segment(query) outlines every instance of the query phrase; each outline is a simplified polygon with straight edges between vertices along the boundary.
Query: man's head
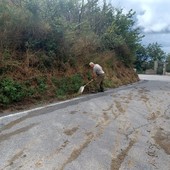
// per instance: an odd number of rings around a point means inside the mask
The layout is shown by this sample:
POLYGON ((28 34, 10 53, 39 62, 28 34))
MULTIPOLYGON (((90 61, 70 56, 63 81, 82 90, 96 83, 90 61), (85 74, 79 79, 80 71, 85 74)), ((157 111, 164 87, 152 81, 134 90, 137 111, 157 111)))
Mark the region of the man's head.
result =
POLYGON ((94 63, 92 62, 89 63, 90 67, 94 68, 92 67, 94 67, 94 63))

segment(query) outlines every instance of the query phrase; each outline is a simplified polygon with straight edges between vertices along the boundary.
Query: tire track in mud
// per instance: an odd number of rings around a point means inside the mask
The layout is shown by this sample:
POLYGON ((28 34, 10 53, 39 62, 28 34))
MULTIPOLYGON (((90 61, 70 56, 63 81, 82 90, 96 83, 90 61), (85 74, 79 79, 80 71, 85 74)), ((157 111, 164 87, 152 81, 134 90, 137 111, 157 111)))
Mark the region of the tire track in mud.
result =
MULTIPOLYGON (((117 119, 120 115, 125 114, 126 111, 128 107, 128 105, 133 98, 133 93, 131 92, 124 96, 119 96, 121 97, 117 100, 114 100, 114 104, 107 110, 112 109, 112 115, 114 116, 113 120, 117 119)), ((111 164, 111 170, 118 170, 123 162, 129 151, 132 147, 136 141, 134 140, 130 140, 129 145, 123 150, 120 151, 122 152, 118 154, 116 158, 112 159, 111 164)), ((119 147, 120 149, 120 143, 122 134, 126 137, 130 138, 126 134, 127 129, 131 128, 130 127, 130 124, 125 124, 128 126, 126 127, 119 125, 122 127, 124 127, 122 133, 120 132, 116 138, 116 142, 114 147, 113 156, 113 158, 116 153, 116 151, 119 147)), ((135 131, 131 132, 134 133, 134 132, 135 131)), ((121 129, 120 127, 119 129, 121 129)))
POLYGON ((133 93, 131 92, 127 94, 127 98, 126 96, 122 96, 118 97, 118 96, 113 94, 112 97, 116 97, 115 96, 120 99, 116 100, 113 100, 113 104, 110 105, 107 109, 103 109, 103 111, 110 113, 111 111, 112 116, 113 116, 115 117, 111 119, 116 120, 120 115, 125 113, 128 107, 128 105, 132 99, 133 95, 133 93))
POLYGON ((124 109, 119 101, 115 101, 116 107, 119 113, 124 113, 125 111, 125 109, 124 109))
POLYGON ((115 109, 114 108, 114 104, 110 105, 107 109, 103 109, 103 111, 107 113, 107 112, 109 113, 112 112, 110 113, 114 116, 113 120, 117 119, 120 115, 120 113, 116 111, 114 111, 115 109))
POLYGON ((13 121, 12 121, 9 123, 0 128, 0 133, 3 131, 8 130, 12 128, 18 124, 30 118, 37 116, 40 116, 35 114, 34 113, 33 111, 32 113, 28 114, 17 119, 13 121))
MULTIPOLYGON (((85 142, 80 145, 79 146, 78 148, 73 150, 70 156, 67 160, 63 165, 61 170, 63 170, 67 165, 73 161, 78 158, 78 157, 87 146, 94 140, 102 135, 104 131, 105 127, 107 127, 111 121, 116 119, 117 118, 126 111, 128 105, 125 106, 125 105, 122 106, 121 100, 122 98, 122 102, 127 104, 131 101, 133 96, 132 97, 133 93, 129 93, 128 96, 129 97, 120 97, 120 100, 116 100, 108 109, 103 109, 104 112, 103 115, 100 120, 97 124, 96 127, 100 132, 93 134, 92 132, 88 132, 93 135, 92 136, 90 139, 86 139, 85 142), (116 113, 115 111, 116 109, 116 113), (114 115, 114 119, 113 117, 114 115)), ((125 149, 121 150, 121 153, 118 154, 116 158, 112 159, 111 170, 118 170, 121 166, 125 159, 128 154, 128 153, 136 142, 137 137, 133 136, 134 133, 138 133, 140 128, 146 126, 150 125, 155 120, 157 115, 160 115, 160 111, 156 111, 158 112, 149 112, 151 113, 147 119, 153 121, 143 125, 140 125, 142 126, 136 128, 128 134, 124 134, 127 138, 127 140, 131 140, 130 141, 128 145, 125 149), (129 137, 130 135, 130 139, 129 137)), ((146 104, 148 102, 149 102, 149 97, 147 96, 147 92, 151 92, 145 88, 143 88, 138 91, 140 95, 140 99, 146 104)), ((147 104, 146 106, 148 109, 148 111, 151 111, 151 106, 150 102, 148 106, 147 104)), ((117 141, 118 145, 120 141, 117 141)))
MULTIPOLYGON (((86 129, 84 134, 85 136, 85 140, 81 143, 75 148, 72 148, 72 150, 70 154, 66 160, 62 164, 61 168, 52 168, 57 170, 59 169, 63 170, 65 166, 78 158, 81 154, 85 148, 87 148, 90 143, 94 141, 98 138, 103 134, 105 129, 109 124, 111 122, 110 119, 110 118, 107 112, 103 112, 101 116, 97 119, 97 121, 96 125, 92 128, 90 129, 86 129), (94 128, 97 128, 96 132, 93 132, 94 128)), ((77 131, 80 127, 80 125, 77 126, 70 129, 66 129, 63 133, 64 133, 68 136, 70 136, 70 139, 65 140, 65 141, 60 147, 56 149, 51 153, 47 156, 47 159, 52 159, 54 160, 57 155, 61 156, 62 154, 61 151, 66 150, 72 142, 72 135, 75 134, 75 136, 77 131), (60 153, 61 155, 59 155, 60 153)), ((88 114, 85 115, 89 116, 88 114)), ((109 111, 108 108, 107 111, 109 111)), ((95 119, 97 118, 96 116, 95 119)), ((82 129, 84 129, 83 127, 82 129)))
POLYGON ((125 96, 120 96, 119 100, 114 100, 114 103, 112 107, 112 115, 114 115, 114 120, 116 120, 120 115, 125 114, 125 113, 127 110, 130 103, 133 98, 133 93, 131 92, 129 93, 125 96))
POLYGON ((115 105, 117 109, 120 113, 125 113, 128 107, 128 105, 130 102, 131 100, 132 102, 133 96, 133 92, 131 91, 125 96, 120 96, 120 99, 119 100, 115 100, 115 104, 117 105, 115 105), (124 106, 122 106, 123 103, 124 106))
MULTIPOLYGON (((47 157, 48 159, 52 159, 53 157, 57 155, 64 149, 65 149, 70 142, 68 139, 66 140, 61 144, 59 148, 53 150, 52 153, 50 153, 47 157)), ((70 129, 67 129, 63 132, 68 136, 72 136, 75 132, 76 134, 76 132, 79 128, 79 126, 75 127, 74 127, 70 129)))
POLYGON ((111 120, 107 113, 108 112, 104 112, 101 120, 97 122, 96 126, 94 127, 96 127, 98 131, 95 136, 95 139, 93 140, 95 140, 101 136, 104 132, 104 131, 106 128, 111 122, 111 120))
MULTIPOLYGON (((73 149, 69 157, 65 161, 62 165, 61 168, 57 168, 56 170, 61 169, 59 170, 63 170, 67 165, 75 160, 80 156, 84 149, 88 147, 89 144, 97 139, 103 134, 105 129, 111 122, 110 118, 107 112, 103 112, 103 113, 101 117, 98 121, 95 127, 96 129, 97 127, 97 132, 95 133, 91 131, 93 129, 88 129, 88 132, 85 133, 85 138, 86 138, 83 143, 78 146, 76 147, 78 148, 73 148, 73 149)), ((66 147, 65 145, 65 147, 61 148, 57 154, 59 154, 60 151, 66 147)), ((71 142, 67 142, 68 145, 71 142)))
POLYGON ((156 120, 156 119, 160 117, 164 117, 164 118, 168 119, 168 115, 167 117, 166 113, 168 110, 170 106, 169 104, 167 107, 167 109, 164 109, 165 106, 163 106, 160 104, 164 102, 164 101, 150 94, 147 94, 147 92, 151 92, 145 88, 145 87, 138 90, 138 91, 140 98, 144 103, 148 111, 147 121, 148 119, 148 121, 152 121, 152 122, 156 120), (165 110, 163 113, 162 110, 165 110), (155 105, 153 104, 158 103, 155 105), (150 97, 147 96, 149 95, 150 97), (155 102, 152 102, 153 101, 155 102))
POLYGON ((127 147, 119 154, 118 155, 115 159, 112 159, 111 166, 111 170, 119 170, 119 168, 120 168, 122 163, 123 163, 125 158, 130 150, 132 148, 136 141, 134 140, 130 140, 130 141, 127 147))
MULTIPOLYGON (((88 146, 91 142, 94 136, 93 133, 89 132, 91 133, 87 133, 86 136, 86 138, 84 142, 84 144, 83 142, 80 146, 79 144, 79 147, 73 149, 72 153, 70 155, 66 161, 65 161, 60 169, 60 170, 64 170, 65 166, 73 161, 77 159, 84 149, 88 147, 88 146)), ((55 169, 58 170, 58 169, 59 168, 55 169)))
MULTIPOLYGON (((150 100, 151 100, 148 93, 149 92, 151 92, 144 87, 142 89, 141 87, 138 91, 138 92, 140 98, 144 103, 148 111, 148 113, 147 120, 151 121, 155 121, 161 114, 161 113, 160 109, 161 110, 159 105, 156 105, 156 107, 154 106, 152 106, 152 104, 150 100)), ((150 95, 152 98, 153 96, 150 95)), ((156 98, 155 100, 157 100, 156 98)), ((159 103, 160 105, 160 102, 159 103)))
MULTIPOLYGON (((170 133, 165 131, 163 128, 157 128, 161 125, 159 120, 159 124, 156 120, 161 117, 162 119, 162 124, 168 120, 169 118, 168 114, 170 113, 168 111, 170 107, 170 105, 169 104, 165 110, 164 102, 166 102, 163 100, 166 100, 166 96, 163 97, 165 98, 159 98, 153 94, 147 94, 148 90, 144 89, 144 92, 142 88, 142 90, 139 90, 138 92, 148 111, 148 116, 145 118, 148 120, 148 124, 152 124, 154 128, 151 129, 153 129, 152 131, 148 131, 150 135, 151 138, 155 140, 154 141, 153 143, 152 141, 148 148, 146 153, 149 157, 148 158, 148 163, 154 167, 155 169, 159 169, 157 163, 156 159, 158 159, 159 150, 163 149, 166 154, 169 155, 170 155, 170 133), (155 104, 156 102, 156 106, 155 104)), ((165 95, 170 95, 166 93, 165 95)))
POLYGON ((55 149, 54 149, 52 153, 49 153, 51 154, 47 156, 47 159, 51 159, 55 156, 59 154, 63 149, 67 147, 67 145, 71 142, 69 140, 65 140, 61 145, 59 148, 55 149))
POLYGON ((2 131, 10 129, 14 126, 27 119, 28 117, 28 115, 24 116, 9 123, 5 125, 1 128, 0 127, 0 132, 2 132, 2 131))
MULTIPOLYGON (((136 128, 134 128, 132 127, 133 130, 129 131, 131 132, 128 132, 131 126, 132 126, 130 122, 128 121, 126 121, 126 126, 123 126, 123 124, 119 124, 120 127, 118 128, 123 132, 118 132, 118 137, 116 137, 116 142, 113 151, 113 158, 116 154, 117 155, 116 158, 114 158, 112 159, 111 166, 111 170, 116 170, 120 169, 120 168, 126 157, 127 155, 128 157, 128 153, 137 141, 138 138, 140 134, 140 130, 139 129, 145 126, 148 126, 150 123, 142 125, 136 128), (128 145, 125 149, 122 150, 120 147, 121 145, 120 146, 121 140, 123 134, 125 136, 127 141, 130 141, 128 145), (121 149, 121 151, 117 156, 118 149, 120 151, 121 149)), ((127 109, 128 105, 134 98, 134 97, 138 97, 138 95, 134 96, 136 95, 132 92, 131 92, 124 97, 119 97, 124 100, 121 102, 126 103, 126 106, 124 107, 123 108, 120 102, 121 101, 116 101, 116 108, 117 108, 119 113, 125 113, 127 109)), ((145 95, 147 94, 143 94, 143 92, 148 92, 148 90, 144 88, 145 89, 141 89, 137 92, 140 94, 142 93, 142 95, 140 95, 142 100, 145 102, 146 102, 150 99, 145 95)), ((132 167, 133 162, 132 161, 128 163, 130 167, 131 165, 132 167)), ((125 123, 124 121, 123 123, 125 123)))
POLYGON ((14 169, 13 166, 19 166, 14 168, 18 170, 19 170, 19 169, 24 167, 25 164, 27 164, 28 162, 28 160, 27 160, 29 157, 27 153, 27 152, 31 146, 33 146, 37 145, 37 137, 36 139, 29 141, 28 142, 28 143, 24 145, 24 147, 19 149, 18 151, 18 148, 16 152, 15 150, 15 154, 11 155, 11 158, 7 161, 6 165, 2 168, 2 170, 8 167, 11 169, 14 169), (24 161, 25 163, 24 165, 24 161))
MULTIPOLYGON (((126 127, 122 126, 123 127, 125 127, 122 129, 123 131, 122 133, 118 133, 118 137, 116 137, 116 143, 114 149, 114 151, 116 151, 119 147, 120 149, 120 142, 122 134, 129 140, 129 135, 131 135, 135 134, 134 139, 130 139, 130 141, 127 147, 118 154, 116 158, 112 159, 111 164, 111 170, 118 170, 121 166, 121 165, 124 161, 124 160, 127 155, 129 151, 133 146, 136 142, 137 136, 136 130, 135 130, 130 134, 126 134, 126 132, 130 127, 131 126, 130 122, 126 122, 128 123, 126 127)), ((120 115, 125 114, 126 111, 128 107, 128 104, 132 101, 133 97, 133 93, 131 91, 128 95, 127 93, 127 97, 121 96, 119 100, 115 100, 114 103, 110 109, 112 109, 112 116, 113 115, 115 116, 113 120, 117 119, 120 115), (113 110, 115 110, 116 108, 117 112, 113 111, 113 110), (121 104, 123 103, 124 105, 121 104)), ((116 153, 114 152, 113 151, 113 158, 116 153)), ((120 129, 122 128, 118 128, 120 129)))
POLYGON ((37 124, 33 123, 35 124, 31 124, 27 126, 21 128, 9 133, 0 135, 0 143, 11 138, 11 137, 19 134, 27 131, 38 125, 38 122, 37 124))
MULTIPOLYGON (((8 140, 13 136, 23 133, 28 131, 36 126, 38 126, 38 122, 37 124, 34 123, 16 130, 10 133, 0 135, 0 143, 4 141, 8 140)), ((13 155, 11 159, 9 161, 8 159, 8 164, 3 168, 11 167, 9 168, 13 169, 12 167, 15 163, 15 161, 19 161, 19 160, 27 157, 26 153, 25 155, 24 152, 25 148, 26 150, 26 144, 25 147, 20 151, 13 155)), ((19 169, 23 167, 23 165, 18 165, 20 166, 16 168, 19 169)), ((34 143, 34 142, 33 140, 32 142, 27 145, 30 145, 34 143)))
MULTIPOLYGON (((24 152, 25 151, 21 150, 19 151, 14 155, 12 157, 9 161, 8 159, 8 164, 3 168, 6 168, 13 165, 15 161, 19 159, 21 157, 25 157, 25 156, 24 154, 23 156, 24 152)), ((20 167, 22 167, 21 165, 20 167)))

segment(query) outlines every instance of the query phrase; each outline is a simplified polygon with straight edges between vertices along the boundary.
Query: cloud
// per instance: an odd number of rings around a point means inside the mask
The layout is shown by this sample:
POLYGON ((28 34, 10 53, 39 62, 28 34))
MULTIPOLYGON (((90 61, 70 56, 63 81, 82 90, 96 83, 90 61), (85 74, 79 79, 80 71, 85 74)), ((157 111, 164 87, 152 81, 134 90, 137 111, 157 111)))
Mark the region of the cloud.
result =
POLYGON ((170 4, 170 0, 117 0, 115 1, 111 0, 107 2, 109 2, 115 7, 121 8, 126 12, 130 10, 131 9, 133 9, 133 11, 136 11, 137 25, 138 26, 142 28, 143 28, 144 32, 170 32, 170 14, 169 10, 170 4))

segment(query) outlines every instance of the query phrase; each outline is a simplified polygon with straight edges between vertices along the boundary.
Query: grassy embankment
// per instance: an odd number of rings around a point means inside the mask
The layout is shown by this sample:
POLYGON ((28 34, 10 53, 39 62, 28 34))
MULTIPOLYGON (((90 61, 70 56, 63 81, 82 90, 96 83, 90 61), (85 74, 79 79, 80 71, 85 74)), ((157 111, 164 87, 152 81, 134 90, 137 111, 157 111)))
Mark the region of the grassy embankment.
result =
MULTIPOLYGON (((36 105, 43 104, 75 97, 78 95, 77 93, 80 87, 91 79, 91 75, 92 71, 88 64, 90 60, 88 57, 80 58, 79 59, 62 64, 60 68, 47 69, 41 65, 41 61, 35 60, 36 56, 30 55, 27 61, 21 60, 14 60, 14 58, 6 61, 4 58, 1 58, 1 89, 1 95, 0 112, 8 111, 25 109, 36 105)), ((105 52, 100 54, 94 54, 91 59, 96 63, 102 65, 106 73, 105 84, 105 88, 113 88, 118 87, 122 85, 131 83, 135 82, 139 80, 137 74, 134 72, 132 67, 128 67, 118 60, 114 54, 110 52, 105 52)), ((93 85, 91 84, 85 88, 84 93, 89 93, 93 85)))

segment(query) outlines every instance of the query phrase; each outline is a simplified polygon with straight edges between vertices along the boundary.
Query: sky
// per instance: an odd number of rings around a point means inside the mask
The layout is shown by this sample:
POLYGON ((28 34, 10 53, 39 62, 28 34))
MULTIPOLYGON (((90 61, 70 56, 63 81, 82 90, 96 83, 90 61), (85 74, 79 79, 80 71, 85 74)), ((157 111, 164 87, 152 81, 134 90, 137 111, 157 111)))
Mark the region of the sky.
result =
POLYGON ((131 9, 136 12, 137 22, 137 26, 142 27, 144 32, 146 33, 153 32, 169 32, 170 34, 170 0, 107 0, 115 7, 122 8, 124 11, 125 12, 129 11, 131 9))

